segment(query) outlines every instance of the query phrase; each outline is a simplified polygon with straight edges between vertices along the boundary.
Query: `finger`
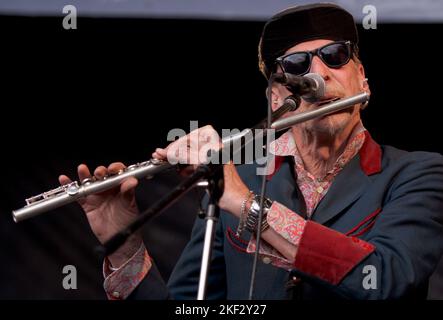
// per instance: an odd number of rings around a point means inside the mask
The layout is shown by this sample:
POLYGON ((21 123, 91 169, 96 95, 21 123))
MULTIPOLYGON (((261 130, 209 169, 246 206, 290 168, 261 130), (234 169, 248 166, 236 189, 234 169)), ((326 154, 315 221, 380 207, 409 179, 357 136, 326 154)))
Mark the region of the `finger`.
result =
POLYGON ((203 127, 200 134, 202 136, 209 137, 213 137, 218 138, 219 136, 217 132, 212 126, 208 125, 204 127, 203 127))
POLYGON ((120 190, 123 195, 124 198, 128 201, 132 201, 134 198, 135 193, 135 189, 138 184, 138 180, 137 179, 133 177, 129 177, 129 178, 124 180, 121 185, 120 190))
POLYGON ((111 163, 108 167, 108 172, 111 174, 115 174, 119 172, 119 171, 124 169, 127 167, 121 162, 114 162, 116 163, 111 163))
POLYGON ((188 135, 185 135, 176 140, 172 142, 165 148, 157 148, 154 153, 158 153, 161 156, 167 157, 171 154, 175 154, 177 149, 184 145, 188 145, 188 139, 189 139, 188 135))
POLYGON ((187 163, 187 156, 189 152, 188 151, 187 145, 182 142, 179 144, 174 143, 170 145, 166 148, 166 157, 168 161, 172 163, 176 162, 181 163, 187 163))
POLYGON ((163 160, 161 155, 156 152, 154 152, 151 154, 152 158, 160 160, 163 160))
POLYGON ((218 146, 221 144, 221 140, 220 137, 216 131, 210 126, 207 128, 208 127, 204 127, 206 128, 202 133, 199 138, 199 142, 204 144, 206 143, 211 145, 212 146, 218 146))
POLYGON ((72 181, 68 176, 64 175, 60 175, 58 179, 60 184, 63 185, 71 183, 72 181))
POLYGON ((92 177, 89 169, 85 164, 80 164, 82 165, 79 165, 77 170, 79 179, 79 181, 83 181, 84 179, 92 177))
POLYGON ((167 157, 167 153, 166 149, 160 148, 156 148, 156 149, 152 155, 153 158, 161 160, 165 160, 167 157))
POLYGON ((108 172, 107 168, 103 166, 100 166, 96 168, 94 172, 94 176, 98 179, 101 179, 108 174, 108 172))

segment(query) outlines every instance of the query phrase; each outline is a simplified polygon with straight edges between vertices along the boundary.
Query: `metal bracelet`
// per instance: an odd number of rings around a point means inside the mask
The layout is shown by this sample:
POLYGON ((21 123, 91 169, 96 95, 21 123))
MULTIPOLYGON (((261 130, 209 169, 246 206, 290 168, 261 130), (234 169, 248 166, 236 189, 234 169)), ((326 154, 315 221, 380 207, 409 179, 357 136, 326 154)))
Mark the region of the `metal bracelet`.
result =
MULTIPOLYGON (((255 196, 253 200, 247 215, 246 220, 246 224, 245 229, 252 233, 255 233, 257 229, 258 219, 260 211, 260 203, 261 201, 260 196, 255 196)), ((263 215, 262 219, 261 230, 262 232, 266 230, 269 226, 267 222, 267 215, 272 205, 272 200, 265 198, 264 201, 263 215)))

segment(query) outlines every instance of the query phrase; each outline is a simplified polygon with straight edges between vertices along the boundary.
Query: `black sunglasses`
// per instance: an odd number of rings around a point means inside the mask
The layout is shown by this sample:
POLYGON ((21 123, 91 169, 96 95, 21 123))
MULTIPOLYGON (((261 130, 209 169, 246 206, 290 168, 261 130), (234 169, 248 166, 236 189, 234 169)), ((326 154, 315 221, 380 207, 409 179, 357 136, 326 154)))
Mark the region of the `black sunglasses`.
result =
POLYGON ((334 42, 310 51, 303 51, 291 53, 280 57, 276 59, 276 64, 280 65, 283 72, 299 76, 302 76, 310 71, 313 56, 318 56, 329 68, 338 68, 348 63, 351 57, 352 51, 350 41, 337 41, 339 42, 334 42))

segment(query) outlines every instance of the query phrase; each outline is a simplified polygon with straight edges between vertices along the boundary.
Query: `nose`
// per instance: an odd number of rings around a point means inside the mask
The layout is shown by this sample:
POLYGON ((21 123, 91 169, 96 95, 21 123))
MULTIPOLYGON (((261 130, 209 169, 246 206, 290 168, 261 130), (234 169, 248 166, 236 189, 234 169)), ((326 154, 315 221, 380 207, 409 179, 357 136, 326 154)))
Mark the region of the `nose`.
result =
POLYGON ((324 64, 322 60, 317 56, 314 56, 311 65, 310 72, 312 73, 316 73, 322 76, 325 80, 329 79, 330 75, 330 70, 328 66, 324 64))

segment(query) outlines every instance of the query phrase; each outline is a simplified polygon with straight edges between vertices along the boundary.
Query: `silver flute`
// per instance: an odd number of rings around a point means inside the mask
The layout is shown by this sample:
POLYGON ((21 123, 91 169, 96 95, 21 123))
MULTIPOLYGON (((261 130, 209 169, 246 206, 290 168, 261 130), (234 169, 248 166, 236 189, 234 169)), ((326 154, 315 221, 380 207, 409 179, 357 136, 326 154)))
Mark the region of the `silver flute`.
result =
POLYGON ((65 205, 92 194, 99 193, 113 188, 121 184, 123 180, 129 177, 134 177, 138 179, 143 178, 151 178, 156 174, 171 168, 175 166, 166 161, 151 159, 151 160, 129 166, 115 174, 106 176, 101 179, 97 179, 94 177, 84 179, 81 183, 74 181, 38 195, 26 199, 26 206, 12 212, 14 221, 17 222, 30 218, 39 214, 65 205))
MULTIPOLYGON (((32 197, 25 200, 27 205, 12 212, 13 218, 15 222, 19 222, 45 212, 65 205, 92 194, 99 193, 113 188, 121 184, 123 180, 129 177, 134 177, 138 179, 145 178, 150 178, 161 172, 177 167, 164 160, 151 159, 151 160, 129 166, 115 174, 106 176, 100 180, 94 177, 85 179, 79 183, 75 181, 32 197)), ((369 99, 369 95, 364 92, 351 97, 332 102, 312 111, 305 112, 297 114, 275 121, 271 124, 271 128, 277 131, 285 130, 296 124, 318 117, 345 109, 360 103, 366 103, 369 99)), ((253 131, 250 129, 245 129, 238 134, 223 138, 222 142, 226 145, 244 137, 253 131)))

